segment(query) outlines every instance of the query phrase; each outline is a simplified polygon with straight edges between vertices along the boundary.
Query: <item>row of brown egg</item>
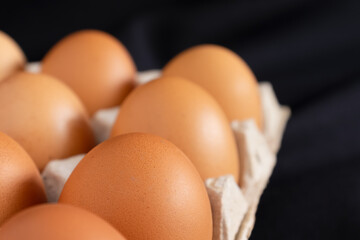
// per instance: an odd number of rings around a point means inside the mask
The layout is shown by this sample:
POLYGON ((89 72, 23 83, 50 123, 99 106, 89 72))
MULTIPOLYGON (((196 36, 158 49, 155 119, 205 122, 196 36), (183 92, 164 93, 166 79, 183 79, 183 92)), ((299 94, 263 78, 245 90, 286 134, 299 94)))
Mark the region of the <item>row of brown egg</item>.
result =
POLYGON ((100 236, 101 231, 110 236, 102 239, 123 239, 120 234, 116 235, 108 224, 99 218, 84 211, 72 209, 62 204, 69 204, 89 210, 107 221, 128 239, 212 239, 212 220, 210 203, 203 183, 205 179, 230 174, 241 184, 242 171, 238 151, 230 125, 233 120, 254 119, 261 130, 262 124, 260 100, 256 78, 245 62, 231 50, 215 45, 201 45, 188 49, 173 58, 164 68, 160 78, 139 86, 135 84, 136 67, 126 48, 114 37, 101 31, 85 30, 66 36, 48 52, 42 61, 42 73, 28 73, 23 71, 26 61, 23 53, 19 47, 9 36, 0 32, 0 132, 6 133, 0 135, 0 239, 88 239, 89 235, 100 236), (46 202, 43 185, 39 173, 49 161, 89 152, 75 169, 65 186, 58 204, 40 206, 20 211, 31 206, 46 202), (110 139, 96 146, 88 118, 98 110, 122 104, 112 131, 110 139), (65 232, 70 227, 73 235, 65 232), (55 238, 59 234, 64 238, 55 238))

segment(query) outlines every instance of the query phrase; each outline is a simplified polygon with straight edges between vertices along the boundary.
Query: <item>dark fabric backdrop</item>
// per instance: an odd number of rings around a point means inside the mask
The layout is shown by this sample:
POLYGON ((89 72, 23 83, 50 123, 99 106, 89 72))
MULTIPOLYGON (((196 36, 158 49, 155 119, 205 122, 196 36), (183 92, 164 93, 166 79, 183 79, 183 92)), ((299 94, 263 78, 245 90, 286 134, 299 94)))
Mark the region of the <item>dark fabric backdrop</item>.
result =
POLYGON ((11 1, 2 0, 0 7, 0 29, 10 34, 21 45, 30 61, 40 60, 53 44, 68 33, 85 28, 94 28, 107 31, 119 38, 128 48, 140 70, 160 68, 174 55, 188 47, 201 43, 217 43, 230 48, 242 56, 249 64, 260 81, 271 81, 281 102, 291 106, 293 114, 287 128, 276 168, 259 206, 255 228, 251 240, 277 239, 360 239, 360 60, 360 1, 281 0, 265 1, 256 0, 230 1, 143 1, 139 0, 123 1, 11 1))

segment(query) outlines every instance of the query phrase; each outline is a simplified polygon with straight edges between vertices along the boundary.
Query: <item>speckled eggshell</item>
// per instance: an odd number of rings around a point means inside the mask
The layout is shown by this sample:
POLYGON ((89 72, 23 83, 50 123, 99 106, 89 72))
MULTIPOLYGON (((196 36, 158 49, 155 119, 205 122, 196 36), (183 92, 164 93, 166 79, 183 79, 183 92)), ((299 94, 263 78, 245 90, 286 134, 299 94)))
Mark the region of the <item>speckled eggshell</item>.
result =
POLYGON ((48 161, 52 159, 62 159, 80 153, 87 153, 94 145, 94 138, 86 110, 78 97, 65 85, 54 78, 44 74, 18 73, 0 84, 0 130, 9 135, 22 145, 32 158, 40 170, 44 168, 48 161))
POLYGON ((10 36, 5 33, 1 31, 0 32, 0 82, 2 81, 17 71, 23 69, 26 61, 26 58, 22 50, 19 46, 10 36))
POLYGON ((0 239, 13 240, 95 240, 126 240, 123 236, 107 222, 94 214, 85 210, 72 206, 60 204, 44 204, 24 210, 7 221, 0 229, 0 239))
POLYGON ((76 92, 84 103, 90 115, 100 109, 112 107, 121 103, 122 101, 135 85, 134 81, 136 72, 136 67, 130 55, 125 47, 114 37, 107 33, 95 30, 84 30, 71 34, 64 38, 59 42, 47 53, 42 62, 42 71, 56 77, 64 82, 76 92))
MULTIPOLYGON (((34 163, 30 157, 20 145, 4 133, 0 132, 0 225, 2 225, 5 220, 21 210, 36 204, 38 204, 46 202, 44 187, 40 174, 34 163)), ((0 238, 1 239, 7 239, 5 238, 0 238)))
POLYGON ((164 139, 154 135, 139 133, 133 133, 114 137, 102 143, 89 152, 75 169, 66 183, 59 200, 60 203, 72 204, 90 210, 108 221, 114 226, 129 240, 155 239, 160 240, 180 240, 187 239, 212 240, 212 219, 210 203, 203 181, 190 160, 175 145, 164 139))
POLYGON ((235 53, 228 49, 221 46, 206 44, 193 47, 184 51, 175 57, 163 68, 163 76, 177 76, 186 78, 202 86, 210 93, 214 96, 224 110, 229 120, 229 121, 238 120, 246 120, 251 118, 255 120, 260 130, 263 125, 263 121, 261 103, 257 80, 254 74, 244 60, 235 53))
POLYGON ((132 132, 145 132, 155 134, 170 140, 184 152, 194 164, 204 180, 209 178, 232 174, 237 181, 239 180, 239 162, 235 139, 224 112, 214 98, 202 88, 190 81, 176 77, 163 77, 141 86, 134 90, 124 102, 122 106, 112 130, 111 136, 132 132))

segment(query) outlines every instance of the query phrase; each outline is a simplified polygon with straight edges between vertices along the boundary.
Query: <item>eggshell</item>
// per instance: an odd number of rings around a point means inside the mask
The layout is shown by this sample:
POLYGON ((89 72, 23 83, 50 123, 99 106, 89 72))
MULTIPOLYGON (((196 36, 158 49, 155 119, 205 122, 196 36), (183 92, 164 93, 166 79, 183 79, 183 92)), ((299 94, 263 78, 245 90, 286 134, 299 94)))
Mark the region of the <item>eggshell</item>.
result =
POLYGON ((20 145, 4 133, 0 132, 0 225, 2 225, 4 221, 14 214, 21 210, 36 204, 46 202, 46 198, 43 184, 38 170, 30 157, 20 145))
POLYGON ((5 33, 1 31, 0 32, 0 82, 7 78, 8 77, 12 74, 24 68, 26 60, 26 58, 22 50, 19 46, 10 36, 5 33))
POLYGON ((60 159, 80 153, 84 153, 90 150, 94 144, 94 139, 87 113, 79 98, 65 85, 52 77, 42 74, 22 73, 18 73, 0 84, 0 130, 7 134, 19 142, 30 155, 40 170, 44 168, 47 162, 52 159, 60 159))
POLYGON ((134 81, 136 72, 136 68, 132 59, 126 48, 115 38, 107 33, 95 30, 84 30, 69 35, 56 44, 46 55, 43 60, 42 70, 43 72, 54 76, 63 81, 75 91, 80 97, 91 115, 99 109, 112 107, 121 103, 122 101, 135 85, 134 81))
POLYGON ((152 239, 163 240, 167 239, 178 240, 188 239, 207 240, 212 240, 212 220, 211 209, 204 183, 190 160, 175 145, 164 139, 154 135, 139 133, 133 133, 112 138, 102 143, 89 152, 77 166, 66 183, 58 202, 72 204, 89 210, 99 215, 116 227, 127 239, 135 240, 152 239))
POLYGON ((229 121, 238 120, 246 120, 251 118, 255 120, 259 128, 262 128, 263 122, 260 95, 258 90, 258 86, 256 78, 246 62, 235 53, 228 49, 221 46, 206 44, 193 47, 184 51, 175 57, 163 68, 163 76, 177 76, 186 78, 202 86, 218 101, 228 117, 229 121))
POLYGON ((4 224, 0 230, 0 239, 13 240, 96 240, 125 240, 125 238, 115 229, 108 223, 99 217, 89 212, 82 209, 67 205, 57 204, 46 204, 34 207, 33 207, 23 211, 16 215, 4 224))
POLYGON ((237 181, 239 180, 239 168, 238 154, 235 139, 229 124, 224 113, 219 105, 213 97, 200 87, 190 81, 176 77, 163 77, 138 87, 132 92, 124 102, 112 130, 112 136, 132 132, 145 132, 155 134, 165 138, 169 140, 179 147, 189 158, 194 164, 204 180, 208 178, 222 176, 228 174, 232 174, 237 181))

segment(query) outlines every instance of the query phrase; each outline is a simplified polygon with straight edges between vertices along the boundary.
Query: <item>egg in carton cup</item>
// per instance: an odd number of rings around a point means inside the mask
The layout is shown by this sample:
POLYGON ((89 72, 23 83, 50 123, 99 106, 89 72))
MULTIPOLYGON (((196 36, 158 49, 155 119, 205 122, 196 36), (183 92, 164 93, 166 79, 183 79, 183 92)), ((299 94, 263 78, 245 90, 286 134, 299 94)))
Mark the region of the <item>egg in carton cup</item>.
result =
MULTIPOLYGON (((276 162, 276 154, 280 147, 283 134, 286 124, 290 116, 290 109, 279 104, 271 84, 267 82, 261 82, 259 85, 264 122, 262 133, 258 128, 254 120, 250 119, 245 121, 233 121, 231 124, 237 143, 243 176, 240 189, 233 176, 229 175, 207 179, 205 182, 211 205, 213 217, 213 240, 246 240, 250 237, 255 221, 256 212, 260 198, 269 180, 276 162)), ((42 173, 48 199, 51 202, 57 202, 65 183, 74 169, 86 154, 80 154, 66 159, 53 160, 49 162, 42 173)), ((120 109, 119 107, 98 110, 93 116, 91 120, 96 139, 98 143, 102 142, 109 138, 111 130, 120 109)), ((137 73, 137 84, 143 84, 155 79, 161 75, 161 70, 151 70, 137 73)), ((41 71, 41 63, 31 63, 27 65, 27 71, 32 72, 37 72, 41 71)))

